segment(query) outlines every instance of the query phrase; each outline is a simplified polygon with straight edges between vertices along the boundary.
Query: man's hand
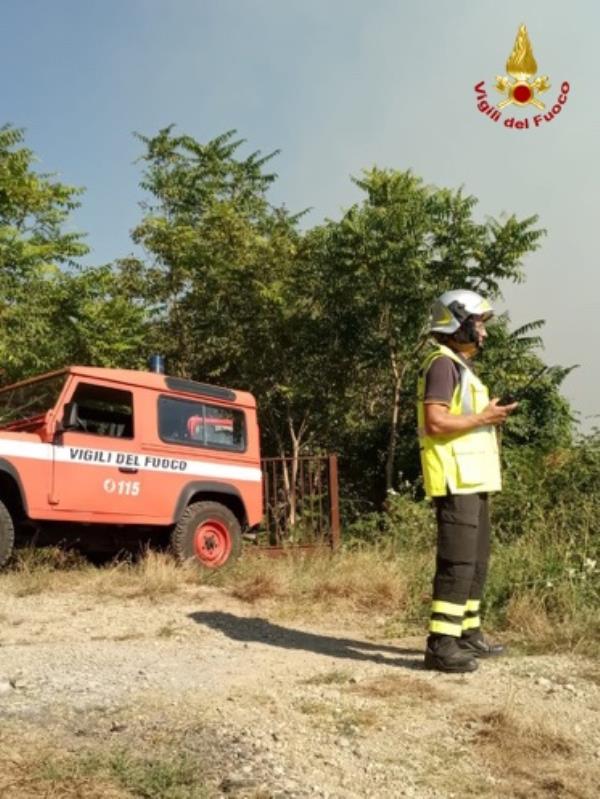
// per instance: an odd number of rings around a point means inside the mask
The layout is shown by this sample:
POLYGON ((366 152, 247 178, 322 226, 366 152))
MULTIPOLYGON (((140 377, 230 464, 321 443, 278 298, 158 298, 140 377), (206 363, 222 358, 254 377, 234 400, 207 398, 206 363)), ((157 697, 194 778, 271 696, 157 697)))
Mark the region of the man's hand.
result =
POLYGON ((476 414, 451 414, 448 406, 436 403, 425 403, 425 432, 429 435, 452 435, 469 431, 484 426, 502 424, 506 419, 518 406, 517 402, 506 405, 499 405, 500 399, 495 397, 484 410, 476 414))
POLYGON ((517 408, 519 403, 515 402, 504 405, 499 405, 501 398, 495 398, 490 401, 488 406, 479 414, 483 424, 488 425, 498 425, 504 423, 509 415, 517 408))

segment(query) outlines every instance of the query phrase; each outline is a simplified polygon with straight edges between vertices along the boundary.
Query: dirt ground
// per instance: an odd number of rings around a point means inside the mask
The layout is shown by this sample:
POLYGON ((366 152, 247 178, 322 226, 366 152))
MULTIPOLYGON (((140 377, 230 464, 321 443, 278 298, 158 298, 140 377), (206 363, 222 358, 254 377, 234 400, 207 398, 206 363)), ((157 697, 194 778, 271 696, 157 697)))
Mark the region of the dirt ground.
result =
POLYGON ((259 797, 414 797, 420 799, 478 797, 566 797, 590 799, 600 796, 600 666, 583 656, 511 656, 481 663, 478 672, 467 676, 443 675, 422 670, 422 639, 378 638, 378 623, 351 618, 304 622, 282 619, 273 603, 242 604, 218 588, 202 586, 160 600, 95 598, 76 593, 46 594, 20 597, 0 595, 0 796, 6 799, 34 796, 259 797), (121 781, 118 790, 111 781, 81 788, 81 771, 65 772, 64 764, 98 752, 124 752, 176 764, 183 756, 203 784, 154 781, 152 789, 121 781))

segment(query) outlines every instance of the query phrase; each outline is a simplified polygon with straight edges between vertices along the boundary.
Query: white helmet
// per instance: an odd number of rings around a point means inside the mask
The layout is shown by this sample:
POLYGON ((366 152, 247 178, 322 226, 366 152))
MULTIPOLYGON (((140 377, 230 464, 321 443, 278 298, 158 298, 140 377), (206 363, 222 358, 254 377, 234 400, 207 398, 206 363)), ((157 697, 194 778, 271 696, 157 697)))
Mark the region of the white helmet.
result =
POLYGON ((485 322, 494 314, 493 308, 487 300, 474 291, 463 289, 446 291, 434 302, 431 312, 430 331, 453 335, 470 316, 481 316, 485 322))

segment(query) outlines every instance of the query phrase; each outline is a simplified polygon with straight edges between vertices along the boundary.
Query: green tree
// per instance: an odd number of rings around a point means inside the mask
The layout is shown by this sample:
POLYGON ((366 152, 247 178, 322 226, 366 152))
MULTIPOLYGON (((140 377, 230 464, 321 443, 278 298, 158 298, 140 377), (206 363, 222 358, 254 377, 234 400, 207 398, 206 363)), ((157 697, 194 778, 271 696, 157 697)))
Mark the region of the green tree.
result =
POLYGON ((78 198, 83 190, 62 184, 53 175, 36 172, 33 152, 24 145, 24 131, 5 125, 0 131, 0 361, 3 370, 2 381, 9 382, 74 361, 109 366, 138 364, 144 328, 144 310, 139 305, 131 304, 125 294, 126 275, 124 270, 107 266, 81 268, 77 260, 89 251, 81 233, 64 231, 71 212, 79 206, 78 198))
MULTIPOLYGON (((148 353, 146 339, 148 332, 147 311, 143 305, 131 297, 126 267, 119 262, 114 265, 104 265, 74 269, 60 275, 53 285, 53 307, 59 311, 60 317, 53 320, 54 331, 60 338, 61 349, 59 357, 63 363, 80 363, 106 367, 125 368, 146 368, 148 353)), ((47 360, 52 357, 52 352, 47 352, 47 360)))
POLYGON ((302 235, 298 232, 298 217, 269 204, 266 193, 276 177, 265 169, 273 155, 239 157, 240 142, 231 131, 203 145, 188 136, 175 136, 171 126, 152 138, 140 137, 145 147, 142 186, 148 193, 144 216, 132 235, 152 257, 149 263, 130 261, 127 267, 140 296, 153 307, 153 342, 167 357, 170 370, 201 380, 208 380, 251 390, 258 399, 265 452, 293 455, 289 484, 292 494, 301 448, 321 444, 319 437, 335 387, 329 378, 327 336, 319 310, 319 298, 310 294, 315 282, 307 279, 310 263, 302 235))
MULTIPOLYGON (((170 126, 151 138, 139 137, 145 147, 142 185, 147 194, 142 221, 134 231, 134 240, 146 249, 150 262, 132 259, 126 265, 129 283, 152 312, 151 342, 168 356, 171 369, 195 378, 248 388, 258 396, 265 451, 299 454, 302 449, 342 451, 346 475, 352 474, 359 498, 373 494, 373 485, 395 486, 399 469, 409 475, 417 473, 413 385, 426 342, 427 317, 432 301, 443 290, 460 286, 471 287, 495 299, 504 283, 523 280, 522 259, 538 247, 542 234, 535 217, 475 220, 476 199, 458 191, 427 186, 411 172, 371 169, 356 182, 364 197, 338 219, 301 232, 297 217, 268 204, 268 191, 276 177, 265 169, 273 155, 239 157, 241 142, 230 132, 202 145, 189 136, 176 136, 170 126)), ((525 335, 509 336, 506 320, 500 322, 483 366, 509 385, 520 383, 540 363, 525 335)), ((544 411, 530 439, 545 435, 548 446, 560 427, 569 428, 568 406, 558 399, 557 380, 545 382, 544 411), (557 407, 561 410, 560 424, 550 424, 557 407)), ((510 431, 515 443, 525 429, 522 421, 510 431)))
POLYGON ((532 446, 542 454, 573 443, 574 419, 569 403, 560 393, 561 384, 575 366, 564 367, 558 366, 546 367, 540 353, 544 343, 538 332, 545 324, 543 320, 537 320, 511 331, 509 327, 509 317, 505 314, 488 328, 489 335, 480 363, 480 371, 486 383, 491 387, 493 395, 501 397, 515 393, 520 405, 517 412, 511 415, 502 430, 504 447, 532 446))
POLYGON ((321 291, 324 298, 323 312, 336 334, 331 358, 343 367, 340 374, 352 376, 345 393, 353 401, 349 413, 373 420, 386 418, 385 483, 389 490, 395 483, 397 441, 408 413, 412 421, 414 400, 404 390, 407 385, 413 390, 415 370, 425 346, 428 314, 433 299, 447 288, 470 287, 495 299, 503 282, 522 280, 522 258, 537 248, 543 231, 535 227, 537 218, 476 221, 473 214, 477 200, 458 191, 427 186, 412 173, 373 168, 355 182, 365 195, 363 201, 350 208, 339 221, 326 224, 317 241, 321 291))
MULTIPOLYGON (((47 343, 56 309, 52 301, 54 283, 58 278, 61 265, 70 265, 88 250, 80 234, 64 232, 63 226, 72 210, 78 206, 77 198, 81 190, 57 182, 52 175, 37 173, 33 168, 34 154, 23 145, 24 131, 5 125, 0 131, 0 359, 7 379, 24 376, 43 365, 39 346, 47 343)), ((60 344, 55 340, 53 346, 59 348, 60 344)))
MULTIPOLYGON (((241 160, 236 155, 242 143, 230 132, 203 145, 188 136, 175 136, 170 126, 152 138, 138 137, 145 144, 143 186, 150 196, 143 207, 144 217, 133 233, 134 241, 142 245, 151 256, 150 264, 132 261, 127 265, 134 284, 137 280, 138 292, 151 307, 154 345, 167 356, 171 369, 197 379, 218 381, 252 389, 262 401, 264 417, 274 440, 281 439, 285 429, 289 430, 289 417, 279 424, 277 407, 291 391, 285 368, 297 335, 291 321, 295 312, 288 302, 287 287, 299 245, 295 216, 270 206, 265 195, 275 176, 265 171, 265 166, 274 154, 262 158, 257 152, 241 160)), ((293 436, 301 434, 302 420, 293 430, 293 436)))

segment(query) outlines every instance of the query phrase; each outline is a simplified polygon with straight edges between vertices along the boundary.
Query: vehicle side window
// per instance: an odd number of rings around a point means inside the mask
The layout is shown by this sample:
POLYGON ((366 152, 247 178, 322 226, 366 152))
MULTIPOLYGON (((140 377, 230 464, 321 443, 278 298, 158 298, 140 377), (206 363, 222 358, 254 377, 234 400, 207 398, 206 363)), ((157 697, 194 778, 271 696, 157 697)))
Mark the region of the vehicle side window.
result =
POLYGON ((245 417, 243 412, 232 408, 161 396, 158 402, 159 437, 164 441, 214 449, 223 449, 242 452, 246 447, 245 417))
POLYGON ((120 438, 133 438, 134 430, 133 407, 133 396, 131 392, 85 383, 79 383, 72 398, 77 407, 77 427, 79 431, 95 435, 120 438))

